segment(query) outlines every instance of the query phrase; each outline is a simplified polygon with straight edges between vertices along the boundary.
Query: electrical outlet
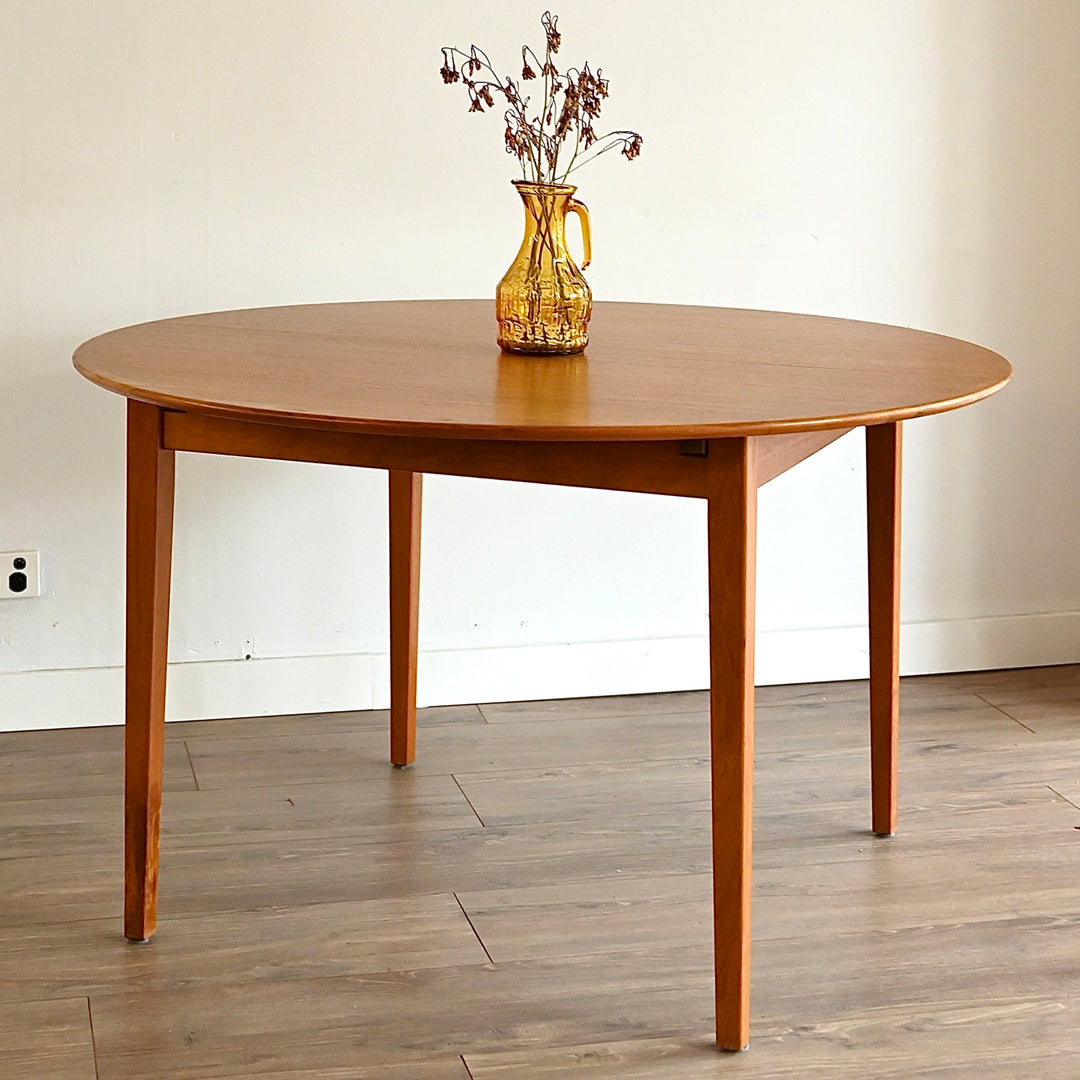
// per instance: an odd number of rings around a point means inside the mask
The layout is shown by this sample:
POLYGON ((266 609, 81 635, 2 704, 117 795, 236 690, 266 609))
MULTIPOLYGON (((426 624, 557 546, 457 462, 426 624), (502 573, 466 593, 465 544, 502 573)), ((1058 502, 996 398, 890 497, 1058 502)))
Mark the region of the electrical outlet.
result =
POLYGON ((0 553, 0 598, 25 598, 38 597, 40 593, 40 576, 39 553, 34 551, 0 553))

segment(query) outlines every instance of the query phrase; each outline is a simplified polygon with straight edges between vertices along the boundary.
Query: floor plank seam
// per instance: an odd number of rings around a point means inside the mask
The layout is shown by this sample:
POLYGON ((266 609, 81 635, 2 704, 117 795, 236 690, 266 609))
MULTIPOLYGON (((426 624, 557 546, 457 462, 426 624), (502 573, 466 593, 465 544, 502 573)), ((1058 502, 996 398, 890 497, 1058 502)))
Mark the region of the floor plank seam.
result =
POLYGON ((198 777, 192 757, 189 743, 185 739, 184 746, 196 791, 197 790, 201 790, 198 777))
POLYGON ((980 694, 976 694, 975 696, 1021 727, 1033 734, 1037 734, 1037 731, 1010 714, 1006 709, 989 700, 984 696, 980 694))
POLYGON ((1048 790, 1053 794, 1076 809, 1080 811, 1080 804, 1079 804, 1050 785, 1047 785, 1048 790))
MULTIPOLYGON (((587 763, 589 768, 626 768, 632 766, 653 766, 685 763, 694 764, 707 764, 709 760, 707 752, 670 755, 659 753, 647 757, 615 758, 598 758, 587 763)), ((503 765, 483 767, 470 763, 462 770, 463 774, 484 778, 496 776, 533 775, 542 768, 546 770, 581 768, 581 756, 565 759, 554 757, 540 765, 532 765, 514 768, 503 765)), ((537 721, 529 726, 540 726, 537 721)), ((772 751, 778 755, 782 751, 772 751)))
POLYGON ((464 790, 458 778, 455 774, 451 774, 451 777, 472 811, 483 828, 487 828, 487 824, 479 813, 467 794, 464 790))
POLYGON ((490 963, 495 967, 495 962, 492 957, 472 920, 464 906, 456 891, 453 895, 465 918, 481 946, 490 963))
POLYGON ((86 999, 92 1054, 95 1073, 95 1080, 100 1080, 100 1073, 94 1028, 92 1007, 89 995, 86 999))

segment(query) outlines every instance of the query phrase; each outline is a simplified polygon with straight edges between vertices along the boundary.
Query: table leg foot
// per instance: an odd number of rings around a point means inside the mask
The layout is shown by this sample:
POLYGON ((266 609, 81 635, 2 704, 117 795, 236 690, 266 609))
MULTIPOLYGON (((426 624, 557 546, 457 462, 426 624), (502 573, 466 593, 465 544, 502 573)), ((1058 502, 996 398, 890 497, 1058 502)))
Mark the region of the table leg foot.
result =
POLYGON ((896 831, 898 799, 897 792, 899 690, 901 465, 902 461, 902 429, 899 423, 870 426, 866 428, 866 451, 869 611, 871 776, 872 786, 872 829, 878 836, 890 836, 896 831))
POLYGON ((131 941, 147 941, 155 929, 164 739, 164 723, 174 492, 174 452, 162 448, 160 408, 132 400, 128 404, 127 569, 125 748, 125 889, 124 934, 131 941))
POLYGON ((389 470, 390 682, 391 699, 390 734, 390 760, 395 766, 404 767, 414 763, 416 752, 416 694, 417 676, 422 473, 389 470))
POLYGON ((756 482, 754 444, 751 439, 735 438, 710 442, 708 472, 708 517, 710 628, 710 686, 714 931, 717 1046, 733 1052, 747 1048, 749 1041, 749 1019, 754 689, 754 629, 756 528, 756 482))

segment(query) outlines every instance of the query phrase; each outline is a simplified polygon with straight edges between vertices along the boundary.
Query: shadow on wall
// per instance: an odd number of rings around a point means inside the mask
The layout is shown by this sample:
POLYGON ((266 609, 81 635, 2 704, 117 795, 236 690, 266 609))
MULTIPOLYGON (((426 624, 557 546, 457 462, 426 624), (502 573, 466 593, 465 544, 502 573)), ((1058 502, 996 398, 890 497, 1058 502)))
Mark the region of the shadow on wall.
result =
POLYGON ((932 545, 905 564, 909 585, 942 606, 935 616, 1080 611, 1080 564, 1074 543, 1080 519, 1080 429, 1075 420, 1075 404, 1080 398, 1080 218, 1075 209, 1080 182, 1080 73, 1075 44, 1080 41, 1080 6, 1072 0, 1045 0, 1024 4, 996 2, 939 4, 941 76, 933 305, 942 331, 977 341, 1004 354, 1015 365, 1014 383, 994 399, 912 430, 912 458, 926 453, 925 467, 908 472, 926 486, 917 502, 928 521, 909 519, 914 549, 919 535, 934 531, 934 521, 954 520, 955 546, 932 545))

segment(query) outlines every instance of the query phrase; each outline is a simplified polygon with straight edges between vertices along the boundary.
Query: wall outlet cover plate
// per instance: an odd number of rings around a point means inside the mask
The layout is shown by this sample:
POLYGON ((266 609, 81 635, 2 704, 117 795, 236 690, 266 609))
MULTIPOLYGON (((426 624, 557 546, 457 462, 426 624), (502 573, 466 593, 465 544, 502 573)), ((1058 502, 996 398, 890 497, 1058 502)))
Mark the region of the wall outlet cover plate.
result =
POLYGON ((31 598, 40 596, 40 563, 38 551, 18 551, 12 552, 0 553, 0 598, 31 598))

